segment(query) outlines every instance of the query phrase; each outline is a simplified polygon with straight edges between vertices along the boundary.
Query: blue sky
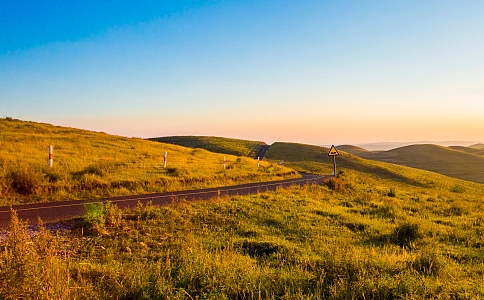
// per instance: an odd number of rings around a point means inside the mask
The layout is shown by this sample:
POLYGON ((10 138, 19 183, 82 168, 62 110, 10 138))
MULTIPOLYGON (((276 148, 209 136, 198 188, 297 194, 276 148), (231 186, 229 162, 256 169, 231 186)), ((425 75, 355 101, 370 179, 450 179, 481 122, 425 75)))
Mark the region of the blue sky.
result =
POLYGON ((484 141, 484 24, 484 1, 252 1, 4 1, 0 2, 0 114, 20 119, 107 132, 125 136, 148 137, 174 135, 213 135, 265 141, 288 141, 315 144, 332 144, 395 141, 445 140, 484 141))

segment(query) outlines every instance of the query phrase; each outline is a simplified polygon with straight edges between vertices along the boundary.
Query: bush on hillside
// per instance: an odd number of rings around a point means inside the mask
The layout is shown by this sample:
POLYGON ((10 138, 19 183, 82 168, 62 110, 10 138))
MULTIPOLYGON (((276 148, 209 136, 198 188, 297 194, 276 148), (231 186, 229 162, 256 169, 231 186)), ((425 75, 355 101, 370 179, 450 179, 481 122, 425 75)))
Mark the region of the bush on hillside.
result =
POLYGON ((324 181, 324 185, 328 187, 330 189, 334 191, 340 191, 343 187, 343 183, 342 179, 332 177, 334 178, 330 178, 324 181))
POLYGON ((419 228, 418 224, 414 224, 406 223, 397 227, 393 232, 391 237, 391 241, 401 247, 409 247, 420 237, 419 228))
POLYGON ((19 166, 7 171, 6 177, 8 184, 13 191, 19 194, 24 195, 34 195, 41 191, 43 183, 43 179, 42 175, 31 168, 26 166, 19 166))

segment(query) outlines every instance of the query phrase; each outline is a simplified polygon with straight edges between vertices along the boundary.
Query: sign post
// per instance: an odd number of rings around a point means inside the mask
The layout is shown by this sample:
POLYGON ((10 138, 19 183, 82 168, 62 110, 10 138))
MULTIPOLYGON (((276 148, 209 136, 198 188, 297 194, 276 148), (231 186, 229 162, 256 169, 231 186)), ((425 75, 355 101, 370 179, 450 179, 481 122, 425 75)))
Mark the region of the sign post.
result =
POLYGON ((334 145, 332 145, 329 151, 328 156, 332 156, 333 158, 334 169, 333 172, 333 176, 336 176, 336 156, 339 156, 339 152, 337 150, 334 145))
POLYGON ((48 147, 48 167, 52 167, 53 165, 53 147, 54 146, 50 145, 48 147))

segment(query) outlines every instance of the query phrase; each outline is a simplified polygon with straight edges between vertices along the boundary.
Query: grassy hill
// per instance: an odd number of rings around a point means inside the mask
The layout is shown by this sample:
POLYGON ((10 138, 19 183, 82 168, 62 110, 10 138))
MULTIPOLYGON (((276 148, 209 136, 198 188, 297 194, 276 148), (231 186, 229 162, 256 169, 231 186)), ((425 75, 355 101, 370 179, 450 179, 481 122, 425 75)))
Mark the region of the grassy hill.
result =
POLYGON ((262 142, 220 137, 196 136, 173 136, 169 137, 162 137, 152 138, 149 140, 167 143, 193 148, 201 148, 212 152, 228 154, 239 156, 245 156, 252 157, 255 153, 259 145, 266 145, 262 142))
POLYGON ((471 154, 482 156, 484 156, 484 148, 481 149, 477 148, 468 147, 460 146, 450 146, 449 148, 454 150, 459 151, 465 152, 471 154))
POLYGON ((402 165, 434 172, 461 179, 484 183, 484 157, 479 150, 446 147, 428 144, 416 145, 407 146, 387 151, 371 152, 359 152, 357 155, 363 158, 402 165))
MULTIPOLYGON (((285 299, 482 299, 484 295, 484 251, 484 205, 484 185, 452 178, 430 172, 388 163, 366 160, 342 151, 337 160, 341 167, 338 177, 321 186, 294 187, 250 196, 237 196, 160 208, 142 205, 133 210, 120 211, 109 203, 74 223, 73 230, 55 236, 44 230, 34 237, 28 235, 26 229, 14 219, 7 241, 2 245, 8 251, 0 251, 0 294, 6 299, 285 299)), ((288 143, 277 143, 270 149, 272 156, 304 170, 325 173, 329 161, 326 148, 288 143)))
POLYGON ((369 151, 363 148, 351 145, 340 145, 336 147, 339 152, 340 150, 354 155, 358 155, 360 154, 369 152, 369 151))
MULTIPOLYGON (((0 205, 9 205, 15 203, 93 198, 109 196, 134 194, 227 185, 264 180, 273 180, 295 175, 293 171, 287 168, 262 161, 261 168, 257 168, 257 162, 249 158, 226 155, 226 169, 223 168, 223 155, 210 152, 203 149, 193 149, 170 144, 110 135, 101 133, 10 119, 0 119, 0 205), (48 153, 48 145, 54 145, 54 163, 52 168, 47 167, 48 153), (166 169, 164 167, 164 151, 168 153, 166 169)), ((240 148, 234 147, 232 153, 237 153, 240 148)))
MULTIPOLYGON (((139 206, 135 209, 123 211, 108 203, 91 210, 84 218, 66 222, 70 229, 53 234, 43 228, 35 235, 29 234, 26 226, 14 217, 8 234, 0 243, 0 297, 6 299, 479 299, 484 298, 484 251, 484 185, 414 168, 361 158, 344 151, 351 148, 340 147, 337 159, 339 177, 328 180, 326 184, 285 189, 248 196, 223 197, 212 201, 181 203, 167 207, 139 206)), ((45 131, 50 130, 49 135, 56 146, 56 164, 64 165, 68 175, 88 168, 93 162, 83 157, 83 151, 104 157, 96 164, 109 165, 115 155, 120 162, 126 162, 126 157, 142 159, 145 165, 159 165, 159 155, 169 148, 169 155, 192 167, 178 171, 185 178, 205 178, 219 174, 221 156, 202 150, 140 140, 114 137, 103 134, 16 121, 8 124, 0 122, 9 134, 2 133, 2 168, 8 169, 13 157, 12 145, 27 145, 34 157, 18 155, 17 164, 28 161, 32 164, 45 164, 45 131), (76 153, 79 160, 69 159, 63 152, 76 153), (77 169, 69 169, 72 162, 77 162, 77 169), (202 169, 202 175, 192 169, 202 169)), ((292 143, 273 143, 267 154, 267 171, 283 160, 285 165, 302 171, 326 174, 332 170, 332 158, 327 156, 328 148, 292 143)), ((145 171, 150 168, 129 168, 131 174, 142 176, 161 176, 145 171)), ((97 175, 106 180, 123 169, 123 163, 116 172, 97 175)), ((248 161, 247 175, 259 174, 248 161)))
POLYGON ((484 149, 484 144, 480 143, 476 144, 469 146, 469 148, 480 149, 484 149))

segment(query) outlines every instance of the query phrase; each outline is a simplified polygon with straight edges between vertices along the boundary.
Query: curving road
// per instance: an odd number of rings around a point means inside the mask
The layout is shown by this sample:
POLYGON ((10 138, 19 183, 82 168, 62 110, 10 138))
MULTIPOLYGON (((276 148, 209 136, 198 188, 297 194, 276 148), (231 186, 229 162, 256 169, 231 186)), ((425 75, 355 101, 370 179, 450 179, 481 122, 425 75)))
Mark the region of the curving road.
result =
MULTIPOLYGON (((93 204, 109 201, 115 204, 121 209, 134 207, 139 203, 146 204, 150 202, 156 206, 162 206, 172 204, 181 201, 207 200, 221 196, 247 195, 267 191, 273 191, 280 187, 286 187, 294 185, 317 184, 321 184, 328 178, 333 176, 325 176, 310 174, 301 174, 303 178, 267 182, 246 184, 233 186, 195 190, 149 194, 141 195, 106 198, 98 200, 74 200, 59 202, 18 205, 11 206, 18 214, 19 218, 28 220, 29 224, 36 224, 39 216, 44 223, 55 222, 85 215, 87 211, 86 206, 93 204)), ((0 227, 4 228, 8 227, 11 215, 10 206, 0 207, 0 227)))

